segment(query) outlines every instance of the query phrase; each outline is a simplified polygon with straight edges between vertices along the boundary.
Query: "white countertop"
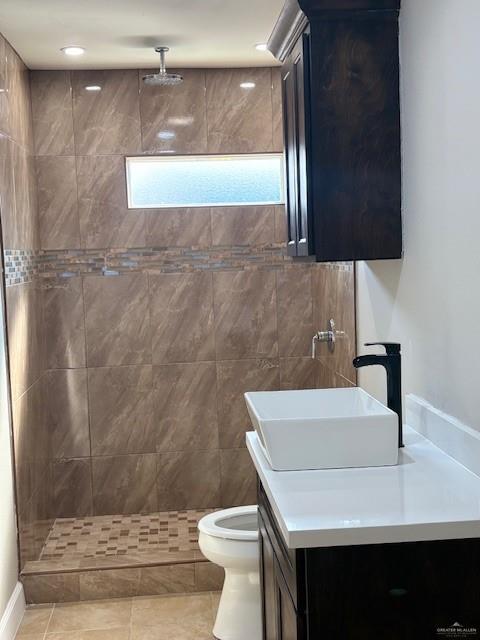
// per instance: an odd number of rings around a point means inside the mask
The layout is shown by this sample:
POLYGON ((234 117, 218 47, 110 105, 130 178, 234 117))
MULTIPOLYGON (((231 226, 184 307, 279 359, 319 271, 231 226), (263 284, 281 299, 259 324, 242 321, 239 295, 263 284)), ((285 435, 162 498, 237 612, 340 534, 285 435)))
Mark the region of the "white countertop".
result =
POLYGON ((457 462, 411 428, 404 427, 405 447, 400 451, 398 466, 387 467, 308 471, 273 471, 265 457, 255 432, 247 432, 247 446, 277 520, 280 529, 289 548, 306 548, 480 537, 480 478, 457 462))

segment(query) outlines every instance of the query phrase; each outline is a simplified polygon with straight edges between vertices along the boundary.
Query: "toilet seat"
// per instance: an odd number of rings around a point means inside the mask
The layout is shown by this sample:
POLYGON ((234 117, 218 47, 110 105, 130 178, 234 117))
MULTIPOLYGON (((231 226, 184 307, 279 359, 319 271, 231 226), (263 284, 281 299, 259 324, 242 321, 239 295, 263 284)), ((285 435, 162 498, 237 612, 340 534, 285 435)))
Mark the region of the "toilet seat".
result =
POLYGON ((209 514, 205 516, 199 521, 198 526, 201 533, 207 534, 213 537, 230 540, 249 541, 258 541, 257 505, 250 505, 248 506, 234 507, 209 514))

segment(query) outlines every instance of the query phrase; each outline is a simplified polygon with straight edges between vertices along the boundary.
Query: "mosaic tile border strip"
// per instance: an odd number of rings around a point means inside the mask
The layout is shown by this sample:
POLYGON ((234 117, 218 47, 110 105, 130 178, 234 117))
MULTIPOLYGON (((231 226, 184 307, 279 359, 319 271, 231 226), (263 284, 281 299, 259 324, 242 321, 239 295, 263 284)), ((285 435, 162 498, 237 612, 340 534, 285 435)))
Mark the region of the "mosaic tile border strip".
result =
POLYGON ((40 266, 40 252, 31 250, 26 250, 6 249, 4 252, 5 274, 5 282, 7 287, 31 282, 35 279, 39 272, 40 266))

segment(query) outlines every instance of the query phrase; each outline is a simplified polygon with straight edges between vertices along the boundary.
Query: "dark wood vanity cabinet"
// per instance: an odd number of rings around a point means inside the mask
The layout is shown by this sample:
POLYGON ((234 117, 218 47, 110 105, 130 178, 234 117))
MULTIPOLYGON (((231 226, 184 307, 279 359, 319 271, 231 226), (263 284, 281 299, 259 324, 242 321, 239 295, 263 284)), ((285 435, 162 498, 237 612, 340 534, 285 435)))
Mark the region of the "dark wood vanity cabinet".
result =
POLYGON ((270 40, 269 48, 282 63, 282 87, 285 149, 285 189, 288 255, 295 257, 315 256, 317 261, 332 261, 398 258, 402 256, 398 21, 400 0, 287 0, 270 40))
POLYGON ((478 573, 480 558, 480 539, 416 542, 287 550, 266 495, 259 482, 260 575, 262 598, 264 640, 423 640, 455 637, 480 638, 480 580, 478 573), (449 635, 448 630, 455 622, 474 632, 463 635, 453 629, 449 635))

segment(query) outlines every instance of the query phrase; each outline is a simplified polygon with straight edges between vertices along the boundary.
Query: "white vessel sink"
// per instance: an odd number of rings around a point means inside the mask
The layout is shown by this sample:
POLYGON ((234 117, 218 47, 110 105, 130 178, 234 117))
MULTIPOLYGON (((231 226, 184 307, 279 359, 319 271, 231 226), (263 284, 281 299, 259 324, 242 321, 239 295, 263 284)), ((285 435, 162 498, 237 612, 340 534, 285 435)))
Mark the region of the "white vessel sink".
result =
POLYGON ((390 466, 398 463, 398 415, 386 407, 360 388, 331 389, 264 392, 249 392, 245 394, 247 408, 267 459, 273 469, 278 471, 358 467, 390 466))

